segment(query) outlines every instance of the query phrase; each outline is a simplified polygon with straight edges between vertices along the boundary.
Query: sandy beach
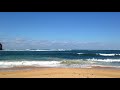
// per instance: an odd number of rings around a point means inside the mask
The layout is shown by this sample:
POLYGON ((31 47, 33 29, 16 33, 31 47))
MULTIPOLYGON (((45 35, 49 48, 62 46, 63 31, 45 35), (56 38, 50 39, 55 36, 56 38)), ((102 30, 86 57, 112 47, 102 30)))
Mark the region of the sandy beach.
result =
POLYGON ((95 67, 93 68, 34 68, 29 70, 25 69, 27 70, 15 70, 11 71, 13 70, 0 71, 0 78, 120 78, 120 69, 103 68, 95 67))

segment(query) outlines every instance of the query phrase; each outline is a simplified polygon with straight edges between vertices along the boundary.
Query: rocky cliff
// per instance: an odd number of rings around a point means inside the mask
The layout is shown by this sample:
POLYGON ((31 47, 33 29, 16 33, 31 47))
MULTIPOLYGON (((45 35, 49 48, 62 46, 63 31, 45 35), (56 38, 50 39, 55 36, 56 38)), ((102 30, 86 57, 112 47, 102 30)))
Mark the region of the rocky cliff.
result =
POLYGON ((0 50, 2 50, 2 44, 0 42, 0 50))

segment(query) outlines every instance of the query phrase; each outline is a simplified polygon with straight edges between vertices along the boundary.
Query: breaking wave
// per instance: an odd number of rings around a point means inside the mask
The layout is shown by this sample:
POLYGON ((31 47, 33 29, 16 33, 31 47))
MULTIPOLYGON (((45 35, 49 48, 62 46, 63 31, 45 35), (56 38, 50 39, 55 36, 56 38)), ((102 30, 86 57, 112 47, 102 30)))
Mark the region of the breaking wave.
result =
POLYGON ((100 62, 105 63, 116 63, 120 64, 119 61, 120 63, 120 59, 73 59, 69 60, 63 59, 65 60, 53 61, 0 61, 0 68, 8 68, 20 66, 27 66, 42 67, 91 67, 89 66, 98 65, 102 63, 100 62))
POLYGON ((102 56, 117 56, 118 55, 119 57, 120 54, 99 54, 102 56))
POLYGON ((0 61, 0 68, 8 68, 20 66, 29 66, 42 67, 55 67, 59 65, 59 62, 57 61, 0 61))
POLYGON ((78 55, 89 56, 120 56, 120 54, 108 54, 96 53, 77 53, 78 55))

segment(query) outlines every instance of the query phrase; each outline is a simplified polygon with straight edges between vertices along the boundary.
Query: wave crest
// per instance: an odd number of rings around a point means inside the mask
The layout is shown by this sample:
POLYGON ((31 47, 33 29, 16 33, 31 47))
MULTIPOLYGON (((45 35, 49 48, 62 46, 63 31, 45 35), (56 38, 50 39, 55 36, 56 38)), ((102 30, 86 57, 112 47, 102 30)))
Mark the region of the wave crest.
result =
POLYGON ((102 56, 115 56, 120 55, 120 54, 99 54, 102 56))
POLYGON ((109 54, 97 53, 77 53, 78 55, 87 56, 120 56, 120 54, 109 54))

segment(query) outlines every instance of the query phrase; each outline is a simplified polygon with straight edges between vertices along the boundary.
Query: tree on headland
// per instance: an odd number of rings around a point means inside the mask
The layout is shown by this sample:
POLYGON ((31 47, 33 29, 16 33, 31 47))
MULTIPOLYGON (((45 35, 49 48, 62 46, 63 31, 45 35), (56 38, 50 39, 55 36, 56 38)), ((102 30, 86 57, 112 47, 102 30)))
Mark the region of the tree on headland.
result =
POLYGON ((2 44, 0 42, 0 50, 4 50, 2 48, 2 44))

